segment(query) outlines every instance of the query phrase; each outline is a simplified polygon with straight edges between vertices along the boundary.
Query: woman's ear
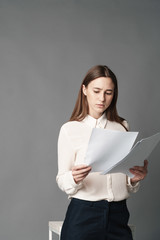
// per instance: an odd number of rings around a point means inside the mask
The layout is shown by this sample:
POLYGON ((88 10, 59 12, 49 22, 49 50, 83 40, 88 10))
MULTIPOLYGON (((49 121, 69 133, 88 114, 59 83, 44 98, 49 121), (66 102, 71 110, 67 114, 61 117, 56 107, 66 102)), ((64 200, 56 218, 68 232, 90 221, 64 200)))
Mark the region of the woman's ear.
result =
POLYGON ((82 85, 82 90, 84 95, 86 96, 87 94, 86 93, 86 89, 85 85, 82 85))

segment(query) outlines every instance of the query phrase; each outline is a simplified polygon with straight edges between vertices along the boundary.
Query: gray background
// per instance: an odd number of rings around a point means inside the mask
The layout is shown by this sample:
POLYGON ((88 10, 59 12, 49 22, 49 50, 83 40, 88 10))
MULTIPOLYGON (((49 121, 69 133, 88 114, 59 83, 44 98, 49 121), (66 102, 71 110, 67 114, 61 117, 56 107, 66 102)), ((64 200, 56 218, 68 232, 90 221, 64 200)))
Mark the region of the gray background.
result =
MULTIPOLYGON (((160 32, 159 28, 160 16, 160 2, 155 0, 138 1, 124 0, 80 0, 70 1, 54 0, 0 0, 0 240, 41 240, 48 239, 48 220, 63 220, 68 203, 67 196, 58 189, 55 179, 57 172, 57 139, 60 127, 64 122, 68 121, 73 108, 82 79, 89 68, 97 64, 106 64, 115 72, 119 81, 119 100, 118 104, 119 114, 128 120, 131 130, 140 132, 139 138, 148 136, 160 131, 160 110, 159 106, 160 100, 159 88, 160 32)), ((148 177, 143 181, 140 191, 132 196, 128 201, 131 217, 130 222, 136 225, 137 240, 158 240, 160 232, 159 227, 160 202, 159 175, 160 163, 159 159, 160 153, 160 144, 149 159, 150 161, 148 177)))

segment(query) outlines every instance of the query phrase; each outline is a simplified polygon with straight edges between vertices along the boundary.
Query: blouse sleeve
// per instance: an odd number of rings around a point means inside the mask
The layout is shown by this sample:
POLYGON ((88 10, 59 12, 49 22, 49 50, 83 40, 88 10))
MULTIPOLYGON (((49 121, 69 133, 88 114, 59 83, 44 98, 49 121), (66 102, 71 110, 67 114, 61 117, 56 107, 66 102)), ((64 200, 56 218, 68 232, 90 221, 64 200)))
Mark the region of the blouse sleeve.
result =
POLYGON ((62 127, 59 134, 58 143, 58 173, 56 179, 58 185, 60 189, 70 195, 76 193, 82 186, 82 182, 78 184, 76 184, 73 178, 71 169, 74 165, 74 162, 76 154, 74 147, 73 147, 70 139, 64 127, 62 125, 62 127))
POLYGON ((138 182, 135 184, 131 184, 131 178, 127 176, 127 186, 128 192, 132 193, 136 193, 139 189, 140 185, 140 182, 138 182))

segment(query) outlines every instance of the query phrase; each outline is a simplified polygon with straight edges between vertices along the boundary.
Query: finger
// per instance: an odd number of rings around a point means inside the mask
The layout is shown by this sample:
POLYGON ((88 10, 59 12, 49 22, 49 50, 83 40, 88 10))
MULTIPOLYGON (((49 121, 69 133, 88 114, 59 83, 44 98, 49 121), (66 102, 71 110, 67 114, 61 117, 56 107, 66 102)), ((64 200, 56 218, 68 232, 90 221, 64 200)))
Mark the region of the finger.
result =
POLYGON ((77 166, 73 166, 72 170, 77 170, 86 169, 89 168, 87 169, 92 168, 90 166, 86 165, 75 165, 77 166))
POLYGON ((85 178, 88 174, 87 172, 87 174, 83 174, 77 175, 74 177, 77 179, 81 179, 85 178))
POLYGON ((75 175, 86 174, 87 173, 88 174, 91 170, 91 168, 87 168, 87 169, 76 170, 72 170, 72 174, 75 175))
POLYGON ((136 176, 138 176, 142 173, 139 171, 134 169, 130 169, 130 172, 136 176))
POLYGON ((76 177, 88 175, 89 174, 89 170, 88 172, 82 173, 77 174, 77 172, 72 172, 72 175, 76 177))
POLYGON ((130 169, 137 170, 143 172, 147 172, 147 167, 143 166, 135 166, 132 168, 130 169))
POLYGON ((131 171, 131 173, 135 174, 133 175, 146 176, 147 172, 147 170, 145 169, 140 170, 134 169, 130 169, 131 171))
POLYGON ((146 171, 147 170, 142 167, 134 166, 136 167, 131 168, 130 170, 134 171, 136 173, 141 172, 139 173, 143 172, 142 173, 146 171))
POLYGON ((81 174, 86 173, 92 170, 90 169, 92 168, 86 168, 88 169, 84 169, 73 171, 73 172, 78 175, 81 174))
POLYGON ((130 172, 134 175, 133 180, 138 180, 136 181, 143 180, 146 175, 147 174, 140 171, 131 169, 130 172))
POLYGON ((83 175, 73 176, 76 183, 77 181, 77 183, 83 180, 88 174, 83 175))

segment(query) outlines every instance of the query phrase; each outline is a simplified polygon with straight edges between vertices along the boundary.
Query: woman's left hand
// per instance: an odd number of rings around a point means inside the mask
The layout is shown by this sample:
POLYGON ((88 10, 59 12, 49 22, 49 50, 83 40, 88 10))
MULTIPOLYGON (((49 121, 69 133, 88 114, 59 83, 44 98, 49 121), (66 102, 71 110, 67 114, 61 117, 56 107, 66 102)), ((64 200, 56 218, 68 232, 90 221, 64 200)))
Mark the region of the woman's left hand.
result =
POLYGON ((135 175, 133 176, 135 177, 131 178, 131 183, 135 183, 134 184, 139 181, 144 179, 146 176, 148 172, 148 168, 147 170, 148 165, 148 161, 146 160, 144 160, 144 166, 135 166, 132 168, 130 170, 131 173, 135 175))

